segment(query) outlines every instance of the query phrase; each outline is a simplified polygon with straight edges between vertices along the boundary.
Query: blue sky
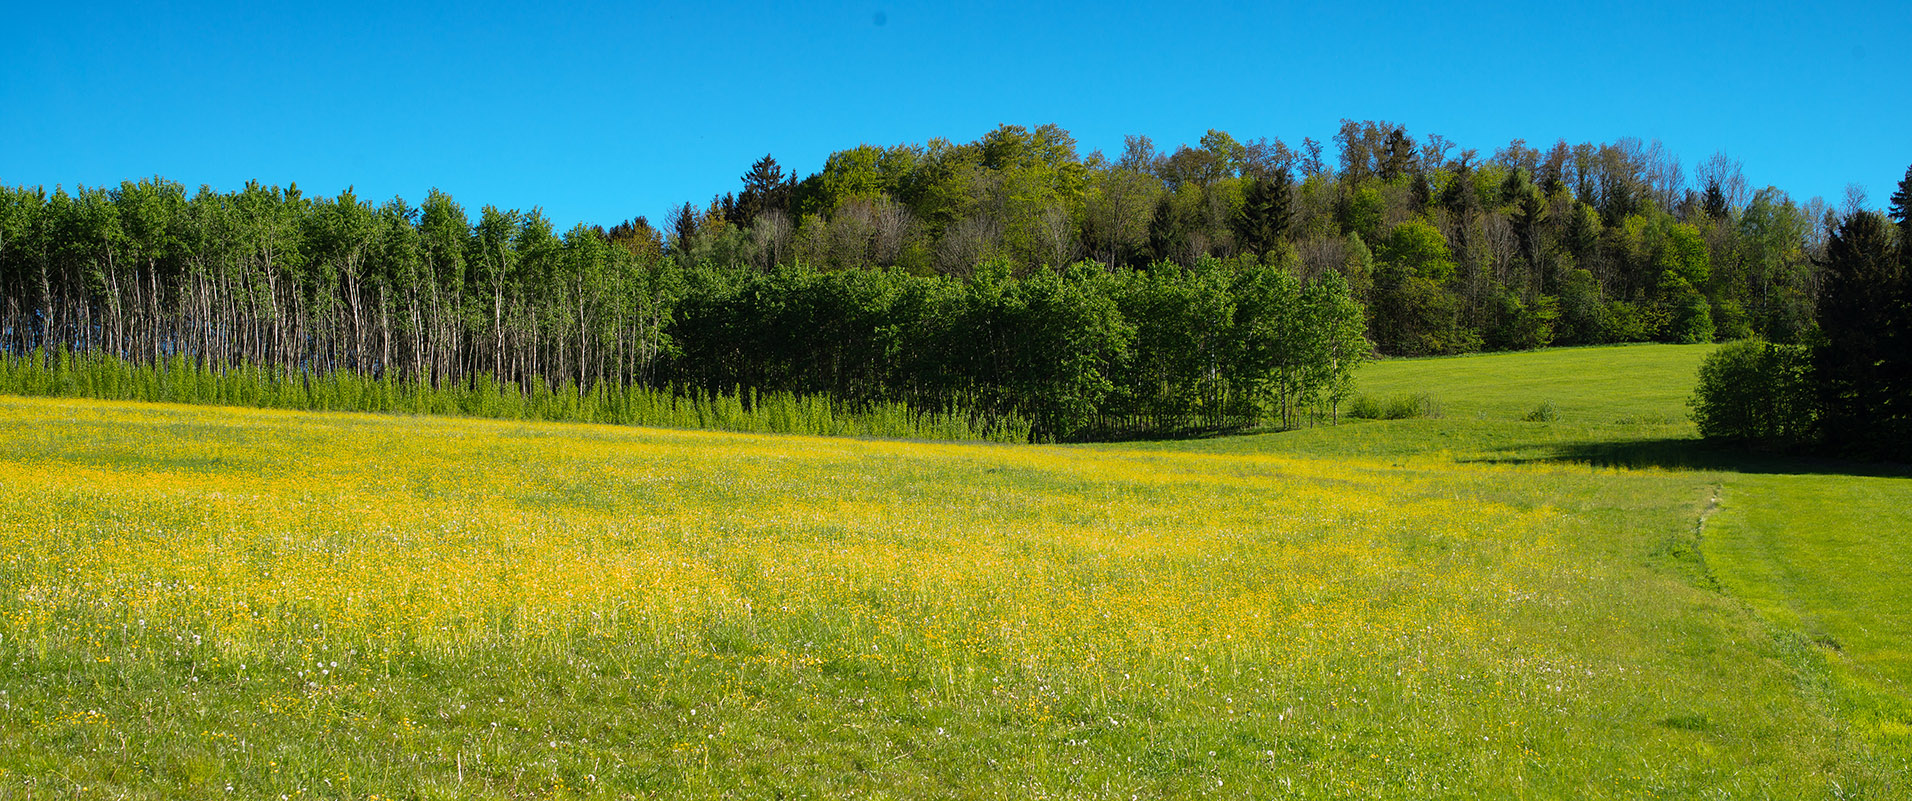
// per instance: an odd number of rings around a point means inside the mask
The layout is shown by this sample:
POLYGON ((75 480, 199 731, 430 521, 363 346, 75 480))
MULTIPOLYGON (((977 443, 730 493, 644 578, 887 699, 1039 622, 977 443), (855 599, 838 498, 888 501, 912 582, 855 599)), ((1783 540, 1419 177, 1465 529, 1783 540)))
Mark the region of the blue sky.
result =
POLYGON ((438 186, 467 206, 540 207, 562 228, 579 221, 606 225, 734 188, 751 161, 766 153, 807 174, 832 151, 856 145, 973 139, 1000 123, 1057 123, 1074 133, 1080 150, 1119 153, 1124 134, 1147 134, 1166 149, 1217 127, 1241 138, 1328 139, 1341 118, 1400 121, 1418 138, 1433 132, 1486 155, 1516 137, 1543 148, 1554 141, 1660 140, 1689 167, 1718 150, 1742 161, 1750 183, 1839 203, 1847 183, 1861 184, 1880 207, 1912 159, 1912 5, 1900 2, 1770 3, 1307 4, 735 3, 581 4, 562 10, 480 0, 457 5, 361 4, 9 4, 0 14, 11 43, 0 51, 0 184, 91 186, 152 175, 228 191, 253 178, 328 196, 351 184, 363 198, 416 200, 438 186))

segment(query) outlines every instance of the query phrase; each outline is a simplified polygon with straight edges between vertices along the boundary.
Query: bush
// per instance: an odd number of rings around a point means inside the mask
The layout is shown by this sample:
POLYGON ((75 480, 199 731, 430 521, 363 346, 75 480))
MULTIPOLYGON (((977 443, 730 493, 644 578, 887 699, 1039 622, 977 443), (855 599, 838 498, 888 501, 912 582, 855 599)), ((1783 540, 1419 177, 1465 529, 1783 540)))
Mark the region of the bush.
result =
POLYGON ((1426 417, 1437 418, 1442 416, 1438 405, 1428 394, 1404 394, 1386 398, 1378 398, 1363 394, 1350 399, 1345 413, 1347 417, 1359 419, 1393 420, 1426 417))
POLYGON ((1808 350, 1804 347, 1779 345, 1753 340, 1744 340, 1724 345, 1708 356, 1700 368, 1698 385, 1688 404, 1702 436, 1710 439, 1788 443, 1804 442, 1811 437, 1816 422, 1810 378, 1811 364, 1808 350))
POLYGON ((1529 422, 1555 422, 1558 418, 1557 406, 1550 400, 1546 400, 1524 416, 1523 420, 1529 422))

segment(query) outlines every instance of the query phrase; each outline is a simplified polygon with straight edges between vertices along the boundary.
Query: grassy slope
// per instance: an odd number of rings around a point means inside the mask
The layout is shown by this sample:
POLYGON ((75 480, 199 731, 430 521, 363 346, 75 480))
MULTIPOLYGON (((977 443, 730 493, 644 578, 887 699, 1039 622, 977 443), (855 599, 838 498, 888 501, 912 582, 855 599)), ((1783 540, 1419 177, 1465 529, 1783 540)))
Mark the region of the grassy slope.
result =
MULTIPOLYGON (((1647 345, 1379 362, 1366 368, 1360 389, 1381 397, 1427 393, 1441 410, 1439 418, 1366 423, 1253 437, 1139 445, 1229 453, 1284 452, 1339 458, 1356 455, 1408 463, 1550 464, 1622 469, 1630 480, 1691 487, 1720 499, 1696 551, 1681 536, 1654 550, 1649 562, 1681 567, 1700 586, 1717 586, 1753 611, 1797 677, 1803 698, 1815 698, 1858 735, 1859 758, 1887 796, 1908 791, 1903 776, 1912 775, 1912 592, 1912 481, 1901 466, 1851 463, 1715 448, 1701 442, 1683 412, 1697 366, 1713 346, 1647 345), (1551 400, 1558 418, 1550 423, 1525 422, 1530 411, 1551 400)), ((1631 502, 1613 497, 1587 510, 1611 515, 1631 502)))
POLYGON ((1840 520, 1757 499, 1791 498, 1793 476, 1609 466, 1731 464, 1732 456, 1692 450, 1679 403, 1703 349, 1664 346, 1378 363, 1363 389, 1434 393, 1447 417, 1190 442, 1065 448, 932 445, 0 398, 0 641, 0 787, 87 796, 270 795, 346 796, 703 795, 1252 796, 1742 797, 1891 796, 1903 764, 1889 746, 1903 708, 1903 610, 1884 567, 1861 589, 1833 561, 1775 534, 1808 517, 1852 558, 1902 567, 1904 480, 1815 476, 1863 512, 1840 520), (1542 399, 1561 411, 1553 424, 1518 421, 1542 399), (1695 525, 1717 492, 1722 504, 1700 541, 1695 525))
POLYGON ((1387 360, 1364 366, 1357 389, 1379 398, 1427 394, 1438 406, 1438 417, 1314 428, 1276 434, 1177 442, 1137 443, 1125 447, 1242 454, 1270 449, 1334 458, 1420 456, 1444 462, 1551 462, 1652 463, 1662 457, 1688 459, 1694 427, 1687 418, 1685 402, 1700 363, 1711 345, 1638 345, 1422 359, 1387 360), (1523 421, 1529 412, 1551 401, 1556 419, 1546 425, 1523 421))
POLYGON ((1533 352, 1486 354, 1461 357, 1384 361, 1367 366, 1360 377, 1360 390, 1378 395, 1426 392, 1434 396, 1448 417, 1518 420, 1545 400, 1555 403, 1561 420, 1590 424, 1685 423, 1685 403, 1701 361, 1713 345, 1637 345, 1620 347, 1567 348, 1533 352))
POLYGON ((1653 429, 1683 403, 1700 360, 1712 346, 1634 346, 1382 363, 1364 376, 1370 392, 1403 392, 1427 386, 1450 413, 1505 420, 1519 417, 1541 399, 1553 399, 1560 411, 1560 423, 1537 435, 1504 423, 1471 447, 1481 459, 1600 461, 1703 469, 1721 486, 1718 514, 1710 519, 1702 549, 1709 568, 1729 593, 1759 611, 1780 640, 1811 644, 1799 657, 1814 664, 1823 661, 1834 679, 1843 716, 1861 731, 1881 762, 1902 775, 1912 769, 1912 580, 1912 480, 1892 466, 1841 463, 1710 449, 1688 440, 1691 426, 1679 421, 1677 430, 1653 429))

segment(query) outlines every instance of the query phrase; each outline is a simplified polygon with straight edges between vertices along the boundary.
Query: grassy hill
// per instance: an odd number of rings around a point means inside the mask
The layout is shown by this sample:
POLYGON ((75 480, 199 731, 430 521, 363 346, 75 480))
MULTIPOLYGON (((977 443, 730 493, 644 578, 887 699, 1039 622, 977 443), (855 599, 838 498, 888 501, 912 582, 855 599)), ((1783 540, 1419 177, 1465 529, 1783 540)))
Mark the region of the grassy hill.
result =
POLYGON ((1020 797, 1839 797, 1894 797, 1908 772, 1908 641, 1912 480, 1842 466, 1745 457, 1698 447, 1682 405, 1704 347, 1640 346, 1379 363, 1362 376, 1366 393, 1428 395, 1442 416, 1183 442, 1051 447, 942 444, 9 398, 0 406, 0 794, 96 797, 1020 797))

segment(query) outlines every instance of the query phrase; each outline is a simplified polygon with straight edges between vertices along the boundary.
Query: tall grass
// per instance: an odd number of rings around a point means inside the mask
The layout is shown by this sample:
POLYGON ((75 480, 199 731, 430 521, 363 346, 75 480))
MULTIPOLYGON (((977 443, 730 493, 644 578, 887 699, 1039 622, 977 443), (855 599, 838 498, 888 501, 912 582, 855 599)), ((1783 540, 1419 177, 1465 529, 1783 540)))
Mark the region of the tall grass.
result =
POLYGON ((896 401, 849 405, 826 396, 738 389, 721 392, 597 384, 582 390, 571 381, 555 387, 538 381, 527 390, 514 383, 500 383, 485 375, 468 382, 433 383, 420 380, 372 377, 349 371, 314 373, 247 365, 208 367, 178 356, 161 363, 136 363, 106 354, 76 354, 62 349, 0 355, 0 393, 48 397, 68 397, 301 410, 454 416, 558 422, 579 422, 744 432, 919 439, 1027 442, 1031 424, 1020 417, 985 415, 959 408, 941 411, 921 410, 896 401))
POLYGON ((1437 418, 1441 416, 1440 405, 1428 393, 1403 393, 1385 397, 1360 394, 1350 400, 1344 413, 1349 418, 1360 419, 1393 420, 1428 417, 1437 418))

